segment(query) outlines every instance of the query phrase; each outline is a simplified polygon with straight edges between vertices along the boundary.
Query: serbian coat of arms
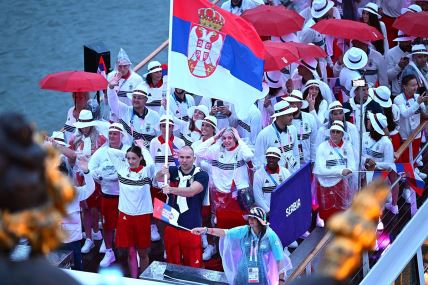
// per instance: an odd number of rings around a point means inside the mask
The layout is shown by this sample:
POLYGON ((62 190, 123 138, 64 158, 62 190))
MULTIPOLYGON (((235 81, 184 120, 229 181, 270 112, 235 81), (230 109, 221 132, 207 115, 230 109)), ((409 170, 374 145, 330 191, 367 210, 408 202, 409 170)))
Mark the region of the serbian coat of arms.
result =
POLYGON ((213 8, 202 8, 198 10, 198 14, 200 23, 198 24, 192 23, 189 35, 188 53, 187 56, 189 69, 192 75, 201 78, 209 77, 215 71, 221 56, 221 52, 225 38, 225 34, 220 32, 225 22, 223 16, 213 8))

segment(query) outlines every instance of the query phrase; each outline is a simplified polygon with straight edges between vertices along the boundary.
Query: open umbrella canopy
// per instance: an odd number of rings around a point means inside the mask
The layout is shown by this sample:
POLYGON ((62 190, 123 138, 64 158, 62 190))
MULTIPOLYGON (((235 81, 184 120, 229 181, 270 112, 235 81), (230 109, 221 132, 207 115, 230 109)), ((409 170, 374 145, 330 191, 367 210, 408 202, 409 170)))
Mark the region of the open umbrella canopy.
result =
POLYGON ((339 38, 360 40, 367 41, 375 41, 383 39, 383 35, 375 28, 364 23, 350 20, 340 19, 324 19, 315 24, 312 28, 322 34, 324 34, 339 38))
POLYGON ((407 12, 396 19, 393 25, 394 28, 398 29, 411 36, 422 37, 428 37, 428 12, 421 12, 417 13, 407 12))
POLYGON ((302 59, 315 58, 323 58, 327 56, 326 52, 318 46, 310 44, 306 44, 293 42, 281 42, 265 41, 264 44, 266 52, 265 53, 265 63, 264 70, 267 71, 281 70, 283 68, 289 65, 302 59))
POLYGON ((280 70, 290 64, 299 60, 299 56, 298 52, 294 49, 289 49, 283 45, 285 44, 281 42, 264 41, 266 53, 265 51, 265 60, 264 71, 271 71, 280 70))
POLYGON ((292 10, 287 10, 283 5, 275 6, 265 5, 261 5, 254 8, 246 11, 240 16, 252 24, 255 28, 257 32, 260 36, 281 36, 301 30, 303 26, 304 22, 304 18, 296 12, 292 10))
POLYGON ((65 92, 91 92, 101 90, 107 88, 108 82, 102 75, 95 73, 86 72, 82 71, 66 71, 50 74, 44 77, 39 83, 40 88, 50 90, 65 92))

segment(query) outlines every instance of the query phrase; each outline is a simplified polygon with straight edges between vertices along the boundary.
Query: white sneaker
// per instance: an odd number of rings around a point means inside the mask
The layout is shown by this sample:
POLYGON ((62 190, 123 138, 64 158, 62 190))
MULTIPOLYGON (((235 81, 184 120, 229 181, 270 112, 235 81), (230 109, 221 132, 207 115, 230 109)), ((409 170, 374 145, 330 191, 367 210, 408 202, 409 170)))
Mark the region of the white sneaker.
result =
POLYGON ((100 263, 100 267, 107 267, 115 261, 115 255, 112 249, 107 249, 104 258, 102 259, 100 263))
POLYGON ((411 202, 411 198, 412 194, 411 196, 412 193, 411 192, 412 190, 408 188, 405 188, 403 191, 402 196, 405 200, 406 203, 410 204, 411 202))
POLYGON ((377 226, 377 230, 379 231, 383 231, 384 229, 384 225, 382 221, 380 219, 377 226))
POLYGON ((205 249, 208 245, 207 236, 208 235, 205 234, 201 235, 202 243, 202 247, 205 249))
POLYGON ((160 239, 160 237, 157 226, 154 224, 152 224, 151 227, 151 241, 159 241, 160 239))
POLYGON ((385 208, 391 212, 391 213, 395 215, 399 213, 398 205, 393 205, 390 203, 385 203, 385 208))
POLYGON ((92 239, 95 240, 101 240, 103 239, 102 234, 100 230, 97 232, 95 233, 92 229, 92 239))
POLYGON ((418 166, 423 166, 423 161, 421 155, 416 162, 418 166))
POLYGON ((303 234, 302 234, 301 238, 305 238, 309 236, 311 234, 309 233, 311 232, 307 231, 303 234))
POLYGON ((319 214, 317 214, 316 225, 317 227, 321 227, 321 228, 325 227, 325 223, 323 219, 320 218, 319 214))
POLYGON ((203 255, 203 260, 206 261, 211 259, 213 255, 215 255, 217 251, 216 252, 216 248, 212 245, 209 244, 204 250, 203 255))
POLYGON ((293 248, 297 248, 298 246, 298 245, 297 241, 294 241, 287 246, 288 247, 293 248))
POLYGON ((106 247, 104 239, 103 239, 102 243, 99 249, 99 253, 106 253, 107 250, 106 247))
POLYGON ((94 242, 90 239, 87 238, 85 241, 85 242, 82 248, 81 249, 81 253, 82 253, 86 254, 90 252, 91 249, 95 246, 94 242))

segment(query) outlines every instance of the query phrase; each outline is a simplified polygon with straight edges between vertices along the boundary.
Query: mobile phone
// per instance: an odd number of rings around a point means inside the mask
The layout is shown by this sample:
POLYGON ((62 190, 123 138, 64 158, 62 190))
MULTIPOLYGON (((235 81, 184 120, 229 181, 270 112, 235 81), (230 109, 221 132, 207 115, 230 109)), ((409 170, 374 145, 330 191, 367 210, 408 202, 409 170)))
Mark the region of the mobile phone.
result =
POLYGON ((224 106, 224 105, 223 101, 219 100, 216 102, 217 107, 219 107, 224 106))
POLYGON ((422 97, 422 95, 426 96, 426 94, 424 94, 426 91, 426 87, 424 86, 420 86, 419 88, 418 86, 417 93, 418 95, 419 93, 422 97))
POLYGON ((364 79, 358 79, 356 80, 352 80, 352 87, 363 87, 367 84, 366 83, 364 79))

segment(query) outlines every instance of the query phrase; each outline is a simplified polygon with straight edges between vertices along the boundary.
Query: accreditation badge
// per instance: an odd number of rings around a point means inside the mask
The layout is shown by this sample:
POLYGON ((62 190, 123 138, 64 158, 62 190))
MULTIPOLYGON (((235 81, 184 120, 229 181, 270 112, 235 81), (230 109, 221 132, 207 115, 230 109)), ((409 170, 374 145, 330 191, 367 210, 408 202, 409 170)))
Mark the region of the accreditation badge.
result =
POLYGON ((257 267, 249 267, 248 270, 248 283, 259 283, 259 268, 257 267))

